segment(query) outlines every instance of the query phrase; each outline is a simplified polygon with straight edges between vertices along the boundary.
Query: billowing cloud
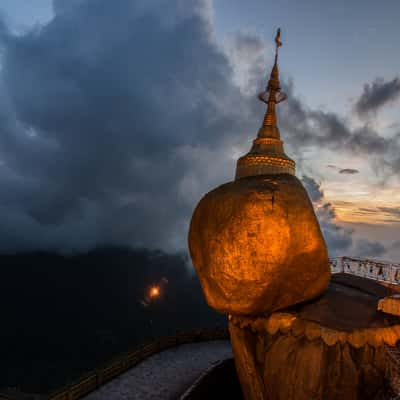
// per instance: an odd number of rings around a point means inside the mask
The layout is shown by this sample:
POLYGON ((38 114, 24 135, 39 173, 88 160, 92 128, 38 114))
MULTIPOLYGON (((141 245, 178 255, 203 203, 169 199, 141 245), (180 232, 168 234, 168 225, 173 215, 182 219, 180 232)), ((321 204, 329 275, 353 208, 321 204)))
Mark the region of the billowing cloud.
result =
POLYGON ((355 107, 356 112, 362 117, 366 116, 369 113, 375 113, 383 106, 396 100, 400 97, 400 79, 396 77, 390 81, 386 81, 382 78, 377 78, 373 83, 364 85, 363 91, 359 98, 356 100, 355 107))
POLYGON ((355 254, 356 256, 368 258, 374 258, 379 257, 386 253, 387 250, 383 244, 379 242, 375 241, 371 241, 367 239, 359 239, 357 242, 357 250, 355 254))
POLYGON ((77 249, 105 243, 174 249, 184 247, 188 220, 196 201, 206 189, 232 177, 235 163, 230 159, 232 146, 243 140, 239 135, 256 130, 257 119, 245 117, 252 113, 247 100, 233 82, 230 62, 217 46, 211 32, 211 21, 207 19, 208 1, 152 1, 142 7, 128 0, 84 0, 71 3, 65 8, 55 0, 56 16, 51 22, 22 36, 2 34, 3 60, 0 93, 0 183, 2 187, 0 198, 0 213, 2 217, 0 250, 40 248, 77 249))
POLYGON ((372 154, 383 155, 391 149, 398 149, 398 138, 387 138, 382 136, 368 124, 352 129, 348 121, 335 113, 318 109, 310 109, 294 95, 294 87, 291 81, 285 88, 289 95, 288 101, 283 103, 279 110, 281 114, 280 122, 283 128, 289 133, 288 138, 294 147, 302 149, 306 146, 310 146, 327 147, 333 150, 339 149, 348 152, 353 152, 361 154, 372 154))
POLYGON ((334 209, 331 203, 325 201, 324 194, 319 183, 318 183, 311 177, 307 176, 303 176, 302 181, 314 205, 317 217, 320 223, 321 229, 329 250, 330 257, 347 255, 353 244, 352 235, 351 231, 348 230, 341 227, 335 222, 336 214, 334 209))
POLYGON ((324 195, 324 194, 321 188, 321 185, 316 182, 313 178, 306 175, 302 176, 302 181, 308 193, 310 198, 313 203, 317 203, 321 201, 323 199, 324 195))
POLYGON ((66 2, 67 1, 61 0, 53 0, 52 2, 54 14, 58 15, 59 14, 67 12, 70 10, 73 12, 76 7, 79 7, 86 0, 70 0, 66 2))
MULTIPOLYGON (((246 34, 236 34, 230 51, 224 51, 213 36, 211 2, 207 0, 153 0, 143 3, 126 0, 75 0, 67 4, 54 0, 55 17, 48 24, 16 37, 0 24, 0 44, 2 51, 2 67, 0 71, 0 206, 0 251, 43 249, 83 250, 103 243, 173 250, 185 248, 188 223, 195 204, 206 191, 233 178, 235 157, 248 149, 262 119, 263 105, 240 86, 232 57, 251 60, 240 72, 245 86, 260 90, 265 82, 265 47, 259 39, 246 34)), ((359 129, 351 129, 347 121, 333 113, 308 108, 294 95, 293 82, 283 84, 290 98, 279 107, 281 127, 287 144, 299 156, 306 146, 319 146, 346 151, 381 155, 384 161, 389 148, 396 155, 397 140, 384 138, 367 125, 359 129)), ((346 232, 334 228, 334 208, 325 205, 320 212, 331 235, 332 249, 346 249, 346 232)))
POLYGON ((367 257, 379 257, 386 253, 386 249, 382 243, 363 238, 355 239, 353 231, 342 226, 337 222, 337 218, 334 206, 326 200, 320 184, 315 181, 312 177, 307 176, 303 176, 302 181, 314 205, 317 217, 319 221, 323 235, 327 244, 330 257, 344 256, 367 257))
POLYGON ((287 133, 286 138, 291 149, 299 159, 305 148, 309 147, 328 149, 332 151, 339 151, 343 154, 364 156, 368 160, 385 170, 385 174, 390 175, 397 174, 400 169, 400 132, 391 136, 383 136, 368 122, 356 127, 352 127, 349 120, 335 113, 319 109, 310 109, 295 95, 293 82, 288 82, 284 87, 288 95, 288 100, 279 107, 281 130, 287 133))
POLYGON ((266 70, 265 61, 267 52, 265 43, 258 37, 247 33, 239 32, 228 38, 225 45, 225 49, 233 71, 233 79, 243 93, 254 96, 254 94, 262 90, 266 82, 266 70))
POLYGON ((359 173, 359 170, 350 168, 346 168, 344 169, 340 169, 339 172, 341 174, 349 174, 351 175, 359 173))

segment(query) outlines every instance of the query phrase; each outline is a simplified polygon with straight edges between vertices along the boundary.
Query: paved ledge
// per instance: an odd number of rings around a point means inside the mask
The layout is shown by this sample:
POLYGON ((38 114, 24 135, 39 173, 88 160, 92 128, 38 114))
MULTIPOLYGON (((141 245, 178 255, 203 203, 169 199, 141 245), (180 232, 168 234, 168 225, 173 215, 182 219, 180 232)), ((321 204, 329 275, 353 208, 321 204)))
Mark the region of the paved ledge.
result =
POLYGON ((148 358, 136 366, 85 397, 86 400, 148 400, 153 399, 164 400, 175 400, 183 394, 203 372, 210 368, 213 364, 232 357, 232 351, 229 341, 217 341, 187 344, 181 345, 158 353, 148 358))
POLYGON ((40 396, 40 400, 76 400, 81 399, 90 393, 97 390, 113 379, 120 376, 152 356, 156 354, 183 344, 204 342, 217 341, 227 341, 229 337, 228 329, 224 328, 217 328, 215 329, 206 329, 183 332, 173 336, 162 337, 152 342, 145 344, 133 350, 118 356, 105 365, 82 376, 79 380, 56 391, 48 395, 40 396))

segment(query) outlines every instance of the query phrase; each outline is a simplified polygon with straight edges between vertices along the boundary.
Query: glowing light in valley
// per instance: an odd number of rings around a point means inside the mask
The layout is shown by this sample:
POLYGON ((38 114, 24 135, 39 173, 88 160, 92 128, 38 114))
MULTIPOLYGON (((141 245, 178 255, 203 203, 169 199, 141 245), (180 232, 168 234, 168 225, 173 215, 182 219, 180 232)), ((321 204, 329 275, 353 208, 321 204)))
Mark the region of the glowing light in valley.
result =
POLYGON ((160 295, 160 287, 158 286, 151 286, 149 290, 149 297, 152 299, 158 298, 160 295))
POLYGON ((149 306, 165 294, 167 289, 167 286, 169 282, 167 278, 165 277, 164 277, 159 280, 149 285, 144 288, 144 293, 143 295, 144 297, 138 300, 140 304, 144 307, 148 307, 149 306))

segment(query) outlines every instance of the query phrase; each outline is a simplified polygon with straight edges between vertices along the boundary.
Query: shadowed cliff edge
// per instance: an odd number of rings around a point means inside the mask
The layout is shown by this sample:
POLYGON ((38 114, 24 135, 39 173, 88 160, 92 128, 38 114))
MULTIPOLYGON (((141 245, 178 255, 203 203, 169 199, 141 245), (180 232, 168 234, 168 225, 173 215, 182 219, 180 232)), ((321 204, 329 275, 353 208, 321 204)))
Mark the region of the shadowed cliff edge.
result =
POLYGON ((15 387, 21 391, 33 393, 44 393, 59 387, 80 376, 84 372, 100 365, 119 353, 152 339, 167 335, 174 335, 178 331, 227 325, 225 318, 210 310, 204 302, 198 281, 188 268, 183 255, 169 255, 157 251, 110 248, 98 248, 85 254, 66 256, 48 253, 32 253, 13 255, 0 255, 0 309, 2 320, 0 335, 0 387, 15 387), (149 285, 164 278, 168 279, 168 284, 161 299, 146 306, 141 302, 149 285))

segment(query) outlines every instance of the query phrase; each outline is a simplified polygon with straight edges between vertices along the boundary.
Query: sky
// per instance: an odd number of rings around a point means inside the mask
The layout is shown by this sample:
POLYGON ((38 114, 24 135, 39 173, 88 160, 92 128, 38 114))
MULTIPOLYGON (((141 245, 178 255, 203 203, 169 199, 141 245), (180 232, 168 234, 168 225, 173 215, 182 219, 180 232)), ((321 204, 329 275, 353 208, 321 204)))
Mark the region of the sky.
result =
POLYGON ((272 2, 257 0, 150 0, 143 2, 128 0, 34 0, 2 0, 0 8, 0 252, 35 250, 82 251, 104 243, 178 251, 185 250, 188 221, 197 202, 208 190, 233 178, 236 159, 248 150, 262 120, 264 109, 255 96, 264 88, 273 58, 273 40, 276 28, 281 26, 283 45, 280 50, 280 68, 283 88, 289 99, 279 106, 279 123, 287 154, 297 162, 297 176, 301 178, 313 201, 331 256, 343 255, 382 258, 400 262, 400 190, 399 181, 400 159, 400 53, 398 49, 400 3, 396 0, 379 3, 369 0, 322 2, 314 0, 272 2))

